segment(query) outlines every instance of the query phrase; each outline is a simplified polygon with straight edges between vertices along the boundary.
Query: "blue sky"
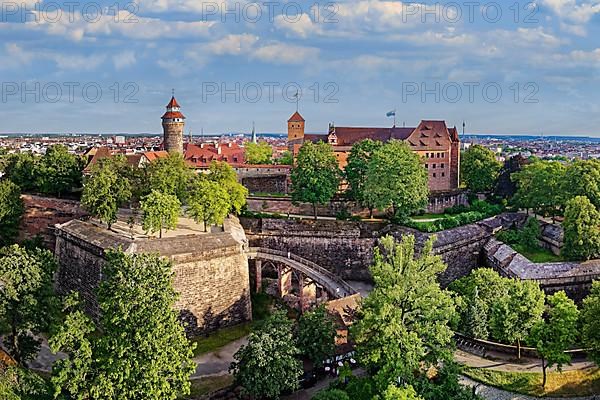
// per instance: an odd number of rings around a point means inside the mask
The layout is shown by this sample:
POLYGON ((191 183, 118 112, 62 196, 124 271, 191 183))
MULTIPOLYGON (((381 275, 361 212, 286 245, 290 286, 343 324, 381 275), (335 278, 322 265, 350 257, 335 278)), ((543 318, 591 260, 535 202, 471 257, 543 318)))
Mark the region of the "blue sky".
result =
POLYGON ((0 0, 0 71, 2 83, 0 101, 0 132, 132 132, 161 132, 160 119, 173 88, 187 118, 186 132, 249 131, 254 120, 258 132, 285 132, 287 119, 296 109, 294 94, 300 88, 299 106, 310 132, 324 132, 329 124, 390 126, 393 122, 384 114, 396 108, 398 125, 414 126, 422 119, 444 119, 459 127, 465 119, 468 133, 574 135, 600 136, 600 0, 555 0, 486 2, 469 1, 405 3, 397 1, 283 2, 275 0, 256 3, 240 0, 210 2, 193 0, 138 0, 134 2, 33 2, 0 0))

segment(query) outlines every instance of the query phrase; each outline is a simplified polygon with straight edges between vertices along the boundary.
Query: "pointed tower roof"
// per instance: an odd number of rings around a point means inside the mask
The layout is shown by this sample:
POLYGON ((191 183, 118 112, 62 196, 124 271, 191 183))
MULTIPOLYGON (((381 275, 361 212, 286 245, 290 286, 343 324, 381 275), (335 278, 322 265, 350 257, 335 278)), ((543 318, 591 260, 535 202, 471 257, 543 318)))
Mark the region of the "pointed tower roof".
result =
POLYGON ((162 117, 163 120, 181 119, 185 119, 185 116, 181 113, 180 108, 181 108, 174 96, 173 96, 170 101, 167 105, 165 114, 162 117))
POLYGON ((180 108, 180 106, 174 96, 173 95, 170 101, 166 107, 167 108, 180 108))
POLYGON ((296 111, 290 118, 288 121, 289 122, 305 122, 304 118, 302 117, 298 111, 296 111))

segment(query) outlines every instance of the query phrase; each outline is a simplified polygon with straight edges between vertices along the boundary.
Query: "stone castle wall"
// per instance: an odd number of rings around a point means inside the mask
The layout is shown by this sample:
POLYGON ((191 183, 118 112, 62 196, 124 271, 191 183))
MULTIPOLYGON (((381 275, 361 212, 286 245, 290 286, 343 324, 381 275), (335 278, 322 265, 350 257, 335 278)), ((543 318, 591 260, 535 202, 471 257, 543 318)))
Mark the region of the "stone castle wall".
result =
MULTIPOLYGON (((241 219, 251 245, 291 252, 316 263, 338 275, 345 280, 370 281, 371 277, 368 269, 373 260, 373 251, 380 237, 389 234, 399 240, 402 236, 410 234, 415 236, 417 247, 421 248, 431 235, 426 234, 404 227, 342 221, 302 221, 267 219, 241 219)), ((440 277, 440 283, 445 286, 454 280, 469 274, 473 269, 482 265, 482 248, 492 235, 492 231, 484 225, 472 224, 466 226, 438 233, 434 248, 434 253, 440 255, 449 267, 440 277)))
MULTIPOLYGON (((105 250, 121 247, 126 253, 143 252, 156 252, 171 260, 174 274, 173 287, 180 295, 175 305, 189 334, 199 334, 247 321, 252 319, 248 262, 242 245, 236 236, 243 235, 243 231, 236 221, 230 232, 201 235, 189 235, 165 239, 133 240, 117 236, 103 228, 97 227, 91 223, 76 220, 57 227, 55 255, 59 261, 60 267, 57 273, 57 291, 62 294, 77 290, 85 302, 87 312, 97 318, 99 314, 95 293, 102 277, 102 267, 105 262, 105 250)), ((224 225, 232 225, 230 220, 224 225)))

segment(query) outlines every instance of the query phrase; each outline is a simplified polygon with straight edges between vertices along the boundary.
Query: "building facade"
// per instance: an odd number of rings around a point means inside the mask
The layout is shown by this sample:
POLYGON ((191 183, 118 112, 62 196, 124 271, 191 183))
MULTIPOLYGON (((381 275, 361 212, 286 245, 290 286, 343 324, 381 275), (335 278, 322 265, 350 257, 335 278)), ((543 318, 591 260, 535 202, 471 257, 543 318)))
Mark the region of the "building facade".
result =
POLYGON ((392 140, 401 140, 407 143, 413 151, 421 156, 424 166, 428 171, 430 192, 443 192, 455 190, 459 187, 460 153, 460 139, 456 127, 448 128, 445 121, 424 120, 416 127, 395 127, 387 128, 365 127, 337 127, 330 123, 328 134, 305 134, 305 119, 296 111, 288 121, 288 146, 295 156, 305 141, 328 143, 332 146, 340 167, 343 169, 347 164, 347 159, 353 145, 362 140, 368 139, 385 142, 392 140))

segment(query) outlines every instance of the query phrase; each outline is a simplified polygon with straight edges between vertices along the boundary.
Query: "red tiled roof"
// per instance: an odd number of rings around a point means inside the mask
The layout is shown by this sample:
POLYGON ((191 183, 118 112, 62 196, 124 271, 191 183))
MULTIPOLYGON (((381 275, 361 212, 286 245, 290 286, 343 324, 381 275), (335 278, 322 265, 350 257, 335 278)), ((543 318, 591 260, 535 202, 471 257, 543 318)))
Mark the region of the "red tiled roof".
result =
POLYGON ((303 122, 305 121, 303 117, 300 115, 298 111, 296 111, 290 118, 288 121, 289 122, 303 122))
POLYGON ((94 165, 98 163, 101 159, 112 156, 112 151, 107 147, 98 147, 95 152, 93 156, 89 162, 84 169, 83 172, 89 172, 94 165))
POLYGON ((337 146, 350 146, 362 140, 369 139, 386 142, 392 139, 401 140, 407 139, 414 130, 414 128, 395 128, 397 127, 387 128, 359 127, 334 127, 332 133, 337 137, 337 146))
POLYGON ((173 96, 170 101, 166 107, 168 108, 172 108, 175 107, 180 108, 180 106, 176 100, 174 96, 173 96))
POLYGON ((181 119, 185 119, 185 116, 180 112, 179 111, 175 112, 171 112, 167 111, 162 117, 162 119, 173 119, 177 118, 181 119))
POLYGON ((205 143, 202 145, 189 144, 185 144, 184 158, 187 162, 197 168, 207 167, 213 161, 224 161, 232 165, 236 165, 243 164, 245 160, 245 149, 241 147, 236 143, 227 143, 223 144, 205 143))
POLYGON ((163 158, 168 157, 169 153, 167 151, 161 150, 162 151, 157 151, 145 152, 144 155, 150 162, 154 161, 160 158, 163 158))

